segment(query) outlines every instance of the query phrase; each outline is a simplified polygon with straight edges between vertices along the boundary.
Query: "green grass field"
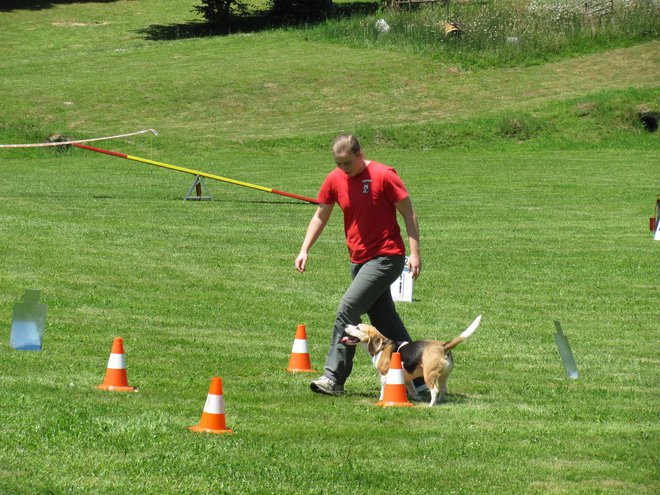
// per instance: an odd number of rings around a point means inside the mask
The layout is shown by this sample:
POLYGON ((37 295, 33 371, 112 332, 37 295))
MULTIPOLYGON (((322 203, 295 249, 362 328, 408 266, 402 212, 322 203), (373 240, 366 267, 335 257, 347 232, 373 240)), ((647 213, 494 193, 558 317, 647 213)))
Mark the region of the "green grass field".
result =
POLYGON ((337 304, 350 278, 339 210, 312 251, 306 274, 296 274, 293 264, 314 206, 219 182, 207 182, 214 202, 182 202, 193 177, 78 149, 0 149, 0 494, 429 494, 656 494, 660 489, 659 359, 660 243, 653 241, 647 225, 660 189, 658 133, 645 132, 636 116, 641 109, 660 110, 658 41, 528 67, 459 71, 442 61, 393 49, 357 48, 310 40, 292 30, 156 41, 144 35, 150 26, 190 23, 192 4, 171 0, 124 0, 113 2, 51 2, 41 8, 0 8, 0 143, 40 142, 51 132, 82 139, 155 127, 161 135, 100 142, 101 147, 313 197, 332 164, 327 143, 339 131, 353 131, 363 135, 368 157, 394 165, 406 183, 421 220, 423 268, 412 303, 398 306, 413 338, 451 339, 482 313, 480 330, 454 351, 455 364, 445 405, 386 410, 376 406, 379 381, 367 356, 360 351, 344 398, 319 396, 308 391, 310 376, 285 372, 297 324, 306 324, 313 367, 321 371, 337 304), (42 352, 20 352, 8 346, 13 307, 25 288, 40 288, 49 313, 42 352), (213 375, 222 376, 229 437, 194 434, 186 428, 198 422, 213 375), (133 394, 99 392, 114 336, 123 336, 133 394), (581 373, 579 380, 566 379, 554 341, 554 319, 561 320, 581 373))

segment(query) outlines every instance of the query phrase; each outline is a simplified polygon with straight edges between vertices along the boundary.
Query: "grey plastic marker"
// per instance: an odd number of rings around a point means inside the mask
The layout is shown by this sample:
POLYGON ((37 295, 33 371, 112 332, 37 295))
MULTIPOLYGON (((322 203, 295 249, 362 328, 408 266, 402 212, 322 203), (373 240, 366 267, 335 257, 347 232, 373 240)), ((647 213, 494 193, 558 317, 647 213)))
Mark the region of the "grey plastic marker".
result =
POLYGON ((572 379, 578 379, 578 372, 575 360, 571 349, 567 339, 563 333, 560 321, 554 320, 555 325, 557 332, 555 335, 555 339, 563 365, 568 377, 572 379))
POLYGON ((45 325, 47 310, 47 305, 39 302, 40 296, 40 290, 34 289, 25 289, 24 300, 15 304, 10 336, 10 346, 17 350, 31 350, 38 351, 42 349, 42 338, 45 325))

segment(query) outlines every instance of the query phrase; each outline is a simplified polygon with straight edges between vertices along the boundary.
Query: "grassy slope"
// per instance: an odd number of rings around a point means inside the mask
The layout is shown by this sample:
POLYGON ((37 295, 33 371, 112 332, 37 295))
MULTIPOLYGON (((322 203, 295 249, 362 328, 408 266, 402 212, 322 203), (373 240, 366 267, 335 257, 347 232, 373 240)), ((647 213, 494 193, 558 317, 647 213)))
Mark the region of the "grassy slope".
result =
MULTIPOLYGON (((352 49, 308 42, 284 32, 159 42, 145 41, 139 31, 154 22, 166 23, 165 14, 157 17, 147 2, 119 2, 108 6, 101 4, 78 4, 39 12, 2 14, 6 21, 18 25, 11 32, 5 49, 21 56, 5 58, 2 85, 5 120, 44 125, 59 132, 90 133, 147 126, 166 131, 168 139, 184 139, 194 145, 206 146, 218 141, 307 135, 322 132, 333 132, 357 125, 388 126, 416 122, 445 121, 510 109, 531 108, 542 103, 609 89, 656 87, 658 42, 531 68, 462 73, 428 59, 395 52, 352 49), (25 36, 38 38, 25 48, 25 36)), ((170 16, 186 14, 175 10, 170 16)))
POLYGON ((560 130, 545 139, 559 149, 540 152, 534 139, 519 145, 490 137, 501 151, 439 152, 404 148, 401 136, 430 148, 437 136, 424 134, 426 119, 433 130, 463 126, 478 136, 496 125, 497 109, 540 115, 558 123, 617 122, 608 102, 621 98, 626 107, 657 102, 657 91, 627 91, 628 86, 656 87, 657 43, 535 68, 454 75, 441 65, 403 55, 310 45, 278 32, 236 37, 145 43, 136 32, 152 23, 182 22, 189 8, 175 1, 153 10, 154 2, 76 3, 38 12, 0 13, 8 54, 0 63, 3 136, 43 139, 43 132, 65 132, 84 137, 151 126, 161 130, 161 138, 109 142, 117 148, 188 166, 201 164, 219 174, 312 195, 328 165, 326 149, 317 146, 336 130, 365 123, 374 157, 396 166, 410 188, 422 221, 425 267, 413 304, 400 307, 414 337, 450 338, 481 311, 485 316, 482 329, 459 349, 448 404, 435 410, 384 411, 372 406, 377 382, 367 358, 359 357, 348 398, 334 399, 309 394, 305 377, 284 374, 296 323, 307 323, 313 365, 321 369, 333 312, 348 278, 338 215, 314 250, 308 274, 295 275, 291 264, 313 208, 219 183, 209 184, 219 202, 181 204, 191 178, 82 151, 9 153, 2 157, 0 191, 0 329, 8 336, 12 303, 25 286, 42 287, 50 314, 43 353, 0 352, 0 493, 393 493, 493 493, 657 493, 657 432, 657 249, 644 229, 658 186, 656 139, 627 124, 612 131, 609 149, 598 150, 588 143, 562 147, 560 130), (195 436, 184 428, 198 421, 211 374, 224 376, 228 423, 239 432, 232 439, 195 436), (113 336, 126 339, 130 380, 142 390, 131 397, 97 393, 113 336), (583 375, 577 383, 564 380, 552 337, 552 318, 562 319, 583 375), (346 81, 347 73, 375 74, 376 84, 346 81), (583 97, 590 103, 586 118, 573 116, 583 97), (264 143, 243 140, 262 137, 284 139, 264 143), (392 75, 402 66, 414 76, 392 75), (88 26, 52 25, 97 22, 88 26))

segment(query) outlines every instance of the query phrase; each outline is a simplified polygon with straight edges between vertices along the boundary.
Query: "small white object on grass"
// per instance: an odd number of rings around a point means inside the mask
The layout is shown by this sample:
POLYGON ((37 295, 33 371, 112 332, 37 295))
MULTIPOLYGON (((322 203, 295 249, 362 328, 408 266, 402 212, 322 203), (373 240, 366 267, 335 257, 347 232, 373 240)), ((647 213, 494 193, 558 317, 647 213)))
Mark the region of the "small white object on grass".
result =
POLYGON ((389 32, 390 28, 389 24, 383 19, 382 18, 375 22, 376 29, 380 32, 383 33, 389 32))

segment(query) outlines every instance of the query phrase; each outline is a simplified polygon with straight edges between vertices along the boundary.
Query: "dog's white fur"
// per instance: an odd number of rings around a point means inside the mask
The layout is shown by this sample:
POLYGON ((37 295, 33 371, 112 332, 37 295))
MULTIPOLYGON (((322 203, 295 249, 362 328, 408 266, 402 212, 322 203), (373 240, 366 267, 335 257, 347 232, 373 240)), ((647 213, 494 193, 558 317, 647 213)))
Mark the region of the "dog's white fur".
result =
POLYGON ((392 353, 401 352, 404 378, 408 395, 413 398, 418 395, 412 382, 414 378, 422 377, 431 394, 429 406, 433 406, 444 399, 447 391, 447 381, 453 368, 453 362, 451 350, 474 333, 481 321, 480 314, 465 331, 449 342, 435 341, 417 341, 400 345, 398 350, 395 342, 385 337, 374 326, 363 324, 355 325, 348 325, 345 330, 347 337, 342 338, 342 342, 347 345, 361 345, 365 347, 381 377, 381 401, 383 396, 384 387, 392 353), (406 369, 406 364, 415 366, 412 370, 406 369))

